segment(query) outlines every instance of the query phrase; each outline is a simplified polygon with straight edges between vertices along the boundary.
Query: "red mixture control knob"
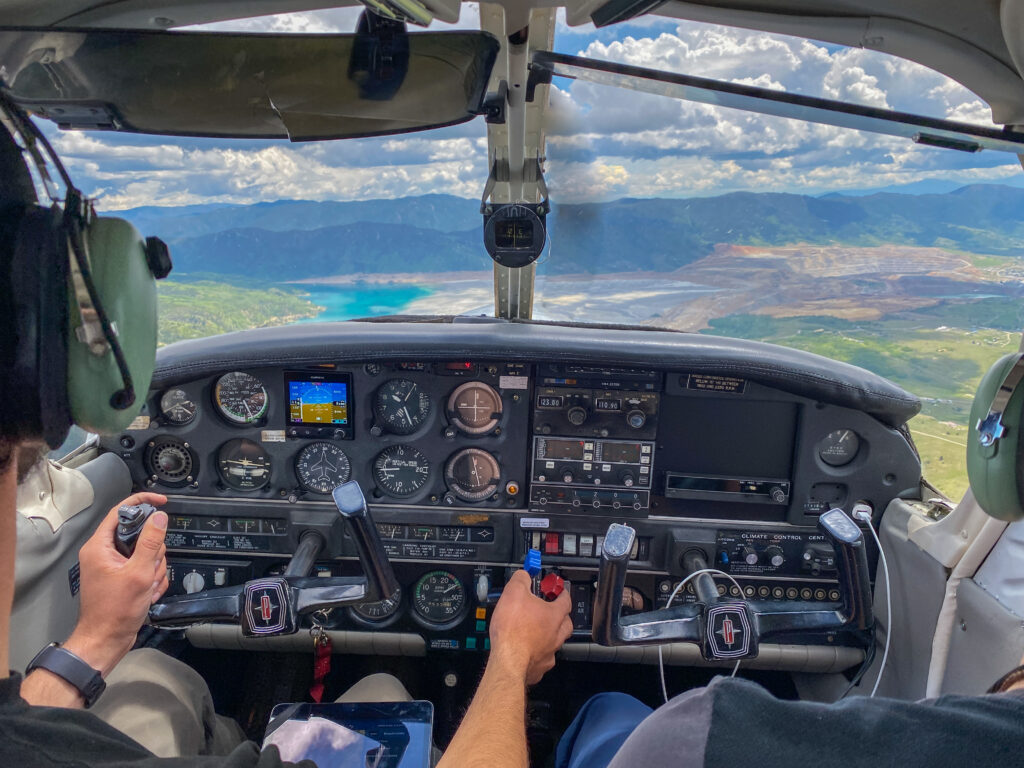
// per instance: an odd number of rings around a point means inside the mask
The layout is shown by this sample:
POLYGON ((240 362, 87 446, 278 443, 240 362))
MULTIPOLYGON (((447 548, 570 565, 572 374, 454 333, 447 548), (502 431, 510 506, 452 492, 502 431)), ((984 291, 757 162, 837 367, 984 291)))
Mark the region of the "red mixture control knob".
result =
POLYGON ((564 579, 556 573, 552 572, 544 576, 540 583, 540 595, 547 601, 554 601, 564 590, 564 579))

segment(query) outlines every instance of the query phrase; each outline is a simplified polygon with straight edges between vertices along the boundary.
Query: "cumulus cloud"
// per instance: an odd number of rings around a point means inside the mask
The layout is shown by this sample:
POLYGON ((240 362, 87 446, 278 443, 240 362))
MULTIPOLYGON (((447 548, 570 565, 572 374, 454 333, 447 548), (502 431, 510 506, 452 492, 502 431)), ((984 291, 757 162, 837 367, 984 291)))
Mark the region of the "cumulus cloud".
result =
MULTIPOLYGON (((557 201, 589 200, 633 196, 682 196, 748 189, 814 193, 905 184, 933 177, 968 182, 1013 179, 1020 171, 1014 157, 988 152, 972 155, 916 146, 903 140, 556 78, 550 92, 547 179, 557 201)), ((377 139, 297 144, 282 142, 180 139, 48 131, 75 174, 106 208, 215 202, 245 203, 288 198, 322 200, 381 198, 440 192, 476 199, 483 186, 488 168, 486 132, 482 119, 464 125, 420 134, 377 139)), ((555 49, 589 57, 973 123, 991 126, 988 106, 960 85, 919 65, 866 50, 839 48, 801 39, 650 16, 613 28, 569 27, 559 9, 555 49)), ((224 22, 203 27, 218 30, 323 33, 353 30, 360 8, 343 8, 224 22)), ((466 3, 457 24, 437 28, 479 28, 479 6, 466 3)))

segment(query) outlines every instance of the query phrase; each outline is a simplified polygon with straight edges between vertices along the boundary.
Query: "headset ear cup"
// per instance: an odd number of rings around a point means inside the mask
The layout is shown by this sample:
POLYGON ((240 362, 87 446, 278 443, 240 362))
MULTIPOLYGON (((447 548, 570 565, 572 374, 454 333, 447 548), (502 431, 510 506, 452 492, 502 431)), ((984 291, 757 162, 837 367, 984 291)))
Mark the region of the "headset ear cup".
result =
POLYGON ((977 424, 986 417, 997 394, 1007 375, 1017 362, 1018 355, 1012 354, 999 359, 982 378, 971 409, 967 445, 967 468, 970 485, 976 501, 987 514, 998 519, 1009 521, 1024 519, 1024 468, 1021 463, 1024 458, 1024 386, 1019 386, 1012 394, 1003 413, 1002 422, 1006 428, 1006 434, 992 445, 982 445, 977 424))
MULTIPOLYGON (((157 305, 156 284, 147 259, 145 242, 134 226, 125 220, 109 217, 95 217, 83 235, 87 240, 93 284, 101 304, 114 330, 132 378, 135 391, 135 404, 127 408, 116 408, 117 396, 123 389, 124 383, 114 355, 109 348, 103 355, 92 354, 87 345, 69 333, 67 395, 74 423, 91 432, 110 434, 124 430, 133 420, 145 402, 154 369, 157 340, 157 305)), ((82 322, 76 305, 72 304, 70 323, 77 328, 82 322)))
POLYGON ((68 264, 66 241, 62 234, 60 210, 30 205, 12 207, 9 231, 17 230, 6 279, 9 292, 8 297, 13 313, 10 324, 9 383, 2 399, 2 428, 4 435, 22 439, 43 439, 54 449, 66 439, 71 422, 67 392, 68 264))

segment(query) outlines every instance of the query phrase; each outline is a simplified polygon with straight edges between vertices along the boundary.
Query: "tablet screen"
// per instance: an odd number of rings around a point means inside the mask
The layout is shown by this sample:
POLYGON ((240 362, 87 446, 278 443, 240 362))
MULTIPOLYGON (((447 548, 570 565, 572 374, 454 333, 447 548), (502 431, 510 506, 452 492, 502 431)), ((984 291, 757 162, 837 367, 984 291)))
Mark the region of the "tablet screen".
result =
POLYGON ((274 707, 263 746, 276 745, 284 761, 310 759, 322 768, 430 768, 433 707, 429 701, 371 703, 282 704, 274 707))

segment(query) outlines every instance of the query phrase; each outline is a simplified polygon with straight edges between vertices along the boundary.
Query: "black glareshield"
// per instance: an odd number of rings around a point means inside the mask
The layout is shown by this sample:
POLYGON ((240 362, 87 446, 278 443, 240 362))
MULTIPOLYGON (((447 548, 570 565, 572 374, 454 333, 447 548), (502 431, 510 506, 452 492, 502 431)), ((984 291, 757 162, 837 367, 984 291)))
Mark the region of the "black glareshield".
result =
POLYGON ((389 598, 400 588, 373 522, 369 514, 365 498, 357 481, 350 481, 335 488, 332 495, 339 512, 349 524, 359 557, 368 582, 368 601, 379 600, 389 598))

